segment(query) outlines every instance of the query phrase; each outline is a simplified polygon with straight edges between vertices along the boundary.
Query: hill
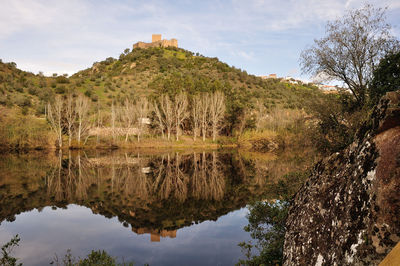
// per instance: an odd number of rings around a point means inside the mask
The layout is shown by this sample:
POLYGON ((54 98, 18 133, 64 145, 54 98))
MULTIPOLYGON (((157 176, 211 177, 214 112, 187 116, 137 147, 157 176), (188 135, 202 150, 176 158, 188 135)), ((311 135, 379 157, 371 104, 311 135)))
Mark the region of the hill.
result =
MULTIPOLYGON (((127 49, 116 59, 111 57, 99 62, 95 62, 92 67, 78 72, 71 76, 54 74, 50 77, 30 73, 18 69, 15 63, 6 63, 0 62, 0 104, 9 109, 20 110, 22 115, 30 115, 36 117, 44 117, 47 103, 52 101, 56 95, 83 94, 92 101, 92 114, 98 109, 108 114, 111 104, 122 104, 127 98, 137 101, 142 97, 146 97, 152 101, 164 94, 172 96, 184 91, 191 100, 196 95, 207 92, 221 91, 225 96, 226 109, 224 123, 222 131, 225 135, 239 135, 247 128, 260 128, 260 120, 264 114, 275 113, 286 114, 286 119, 303 108, 305 101, 317 97, 321 97, 322 93, 315 86, 304 84, 292 84, 276 79, 264 80, 220 61, 216 58, 209 58, 180 48, 168 47, 169 48, 127 49)), ((104 119, 109 122, 110 118, 104 119)))

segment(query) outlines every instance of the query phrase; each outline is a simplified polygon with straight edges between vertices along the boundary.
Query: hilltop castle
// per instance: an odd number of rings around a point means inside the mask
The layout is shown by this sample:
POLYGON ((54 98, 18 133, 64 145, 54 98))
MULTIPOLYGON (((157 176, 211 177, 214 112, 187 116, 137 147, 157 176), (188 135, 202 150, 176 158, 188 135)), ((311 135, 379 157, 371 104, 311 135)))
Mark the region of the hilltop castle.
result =
POLYGON ((178 43, 177 39, 166 40, 166 39, 161 40, 161 34, 152 34, 152 42, 150 43, 141 42, 141 41, 136 43, 133 45, 133 49, 138 48, 160 47, 178 47, 178 43))

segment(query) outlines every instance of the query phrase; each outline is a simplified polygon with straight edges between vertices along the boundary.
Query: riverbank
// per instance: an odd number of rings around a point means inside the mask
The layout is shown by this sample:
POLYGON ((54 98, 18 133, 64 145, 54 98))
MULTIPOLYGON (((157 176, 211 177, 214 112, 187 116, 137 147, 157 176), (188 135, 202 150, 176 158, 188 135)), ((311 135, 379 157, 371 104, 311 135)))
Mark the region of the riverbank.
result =
MULTIPOLYGON (((198 140, 195 141, 188 136, 183 136, 180 141, 176 141, 158 138, 145 138, 140 141, 128 141, 126 142, 122 140, 111 141, 101 141, 97 142, 94 140, 84 145, 78 145, 77 143, 73 142, 70 147, 65 145, 61 148, 63 151, 74 150, 110 150, 123 149, 136 150, 134 149, 149 150, 153 149, 162 150, 171 149, 175 150, 190 149, 215 150, 223 148, 238 148, 239 144, 231 142, 225 143, 218 141, 214 142, 208 139, 206 141, 198 140)), ((48 144, 39 146, 34 145, 16 146, 15 147, 5 146, 0 147, 0 153, 6 153, 11 151, 20 152, 29 152, 38 150, 53 151, 60 149, 55 145, 48 144)))

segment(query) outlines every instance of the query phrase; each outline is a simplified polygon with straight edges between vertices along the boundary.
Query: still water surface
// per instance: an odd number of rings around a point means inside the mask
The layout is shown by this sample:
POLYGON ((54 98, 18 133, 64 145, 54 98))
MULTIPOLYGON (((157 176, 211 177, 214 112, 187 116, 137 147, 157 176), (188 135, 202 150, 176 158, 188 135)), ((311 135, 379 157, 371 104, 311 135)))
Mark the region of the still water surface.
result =
POLYGON ((84 257, 92 250, 105 250, 111 255, 127 261, 134 261, 136 265, 229 265, 235 264, 243 256, 237 244, 251 238, 242 228, 247 224, 247 204, 256 200, 276 198, 269 189, 280 169, 275 165, 274 158, 260 161, 248 159, 233 151, 221 152, 199 152, 146 154, 119 151, 114 153, 82 152, 59 154, 10 155, 0 157, 0 244, 5 243, 18 233, 22 241, 14 254, 25 265, 48 265, 55 255, 61 259, 69 248, 75 257, 84 257))

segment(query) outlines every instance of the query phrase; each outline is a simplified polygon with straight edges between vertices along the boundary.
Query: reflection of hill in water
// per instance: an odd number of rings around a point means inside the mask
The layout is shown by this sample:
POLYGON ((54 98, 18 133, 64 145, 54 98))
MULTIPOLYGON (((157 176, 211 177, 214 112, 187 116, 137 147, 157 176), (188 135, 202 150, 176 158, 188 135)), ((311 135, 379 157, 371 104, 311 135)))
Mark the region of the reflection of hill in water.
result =
POLYGON ((17 214, 36 208, 40 209, 47 206, 57 206, 65 209, 68 204, 76 204, 88 207, 94 212, 109 218, 117 217, 124 226, 132 225, 132 230, 139 234, 150 233, 153 242, 162 237, 176 237, 176 229, 206 220, 215 220, 222 215, 245 206, 251 199, 260 198, 265 191, 267 177, 255 168, 262 167, 251 161, 242 159, 238 154, 207 152, 185 154, 173 153, 154 156, 143 156, 136 154, 109 154, 105 156, 87 156, 84 152, 59 156, 11 156, 3 157, 0 164, 0 221, 6 219, 12 221, 17 214))

